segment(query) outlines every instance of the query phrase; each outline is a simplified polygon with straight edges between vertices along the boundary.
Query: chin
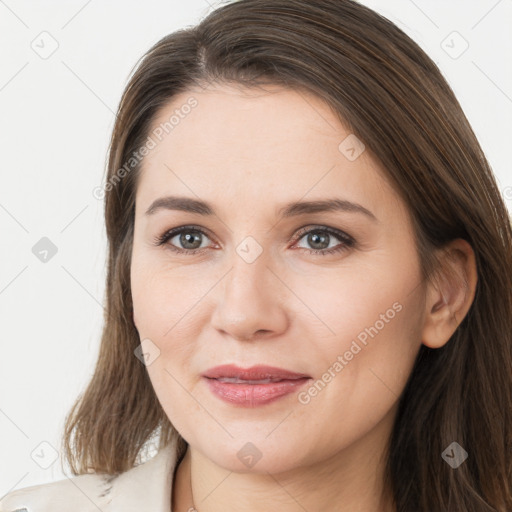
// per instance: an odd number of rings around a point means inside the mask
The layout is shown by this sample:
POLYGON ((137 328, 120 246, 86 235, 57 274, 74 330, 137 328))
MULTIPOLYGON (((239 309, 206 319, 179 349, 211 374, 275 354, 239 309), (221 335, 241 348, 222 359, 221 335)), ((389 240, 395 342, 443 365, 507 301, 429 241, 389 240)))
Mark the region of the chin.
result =
POLYGON ((276 438, 272 440, 266 438, 260 434, 252 436, 248 433, 239 437, 219 439, 210 439, 195 446, 201 453, 215 464, 229 471, 240 473, 279 473, 295 469, 303 463, 305 454, 303 442, 299 439, 296 444, 284 444, 282 439, 276 438))

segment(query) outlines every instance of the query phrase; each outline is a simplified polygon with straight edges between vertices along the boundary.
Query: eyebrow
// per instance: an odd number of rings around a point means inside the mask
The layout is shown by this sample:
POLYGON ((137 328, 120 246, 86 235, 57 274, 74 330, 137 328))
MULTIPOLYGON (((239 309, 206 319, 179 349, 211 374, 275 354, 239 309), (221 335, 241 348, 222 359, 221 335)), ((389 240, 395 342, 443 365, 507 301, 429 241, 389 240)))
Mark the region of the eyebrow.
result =
MULTIPOLYGON (((359 204, 341 199, 335 198, 333 199, 307 201, 295 201, 287 204, 277 210, 278 217, 285 218, 322 212, 340 211, 345 212, 354 212, 363 214, 372 220, 377 221, 376 216, 366 208, 359 204)), ((155 200, 150 206, 144 214, 151 215, 160 210, 175 210, 188 212, 206 216, 214 215, 215 211, 213 207, 207 202, 186 197, 174 196, 167 196, 155 200)))

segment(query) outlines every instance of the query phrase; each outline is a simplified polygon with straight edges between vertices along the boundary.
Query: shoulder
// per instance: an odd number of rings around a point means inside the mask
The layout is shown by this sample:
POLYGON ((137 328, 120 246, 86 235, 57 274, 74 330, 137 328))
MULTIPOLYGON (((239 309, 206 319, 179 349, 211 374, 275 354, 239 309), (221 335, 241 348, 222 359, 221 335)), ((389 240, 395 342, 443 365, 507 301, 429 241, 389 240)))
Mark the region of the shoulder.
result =
POLYGON ((61 510, 69 509, 70 504, 73 504, 73 509, 85 512, 91 510, 97 511, 99 507, 106 504, 106 500, 111 486, 111 479, 116 478, 110 475, 85 474, 54 482, 27 487, 9 493, 0 500, 0 512, 31 512, 51 510, 57 512, 61 510))
POLYGON ((175 443, 171 443, 160 451, 151 459, 119 475, 97 474, 87 474, 71 477, 54 482, 32 486, 10 492, 0 499, 0 512, 68 512, 72 510, 76 512, 118 511, 123 512, 147 510, 154 512, 169 512, 173 474, 176 463, 175 443))

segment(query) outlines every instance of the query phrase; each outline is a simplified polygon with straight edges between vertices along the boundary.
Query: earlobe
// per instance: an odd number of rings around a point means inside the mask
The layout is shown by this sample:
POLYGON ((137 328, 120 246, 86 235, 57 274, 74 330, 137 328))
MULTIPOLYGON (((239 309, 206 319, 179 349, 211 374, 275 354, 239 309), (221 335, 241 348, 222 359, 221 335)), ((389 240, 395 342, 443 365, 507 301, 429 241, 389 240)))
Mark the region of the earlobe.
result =
POLYGON ((442 251, 439 271, 436 278, 428 284, 424 326, 422 336, 422 343, 431 348, 440 348, 447 343, 463 320, 472 305, 476 291, 477 279, 477 270, 474 252, 470 244, 462 239, 456 239, 446 246, 442 251))

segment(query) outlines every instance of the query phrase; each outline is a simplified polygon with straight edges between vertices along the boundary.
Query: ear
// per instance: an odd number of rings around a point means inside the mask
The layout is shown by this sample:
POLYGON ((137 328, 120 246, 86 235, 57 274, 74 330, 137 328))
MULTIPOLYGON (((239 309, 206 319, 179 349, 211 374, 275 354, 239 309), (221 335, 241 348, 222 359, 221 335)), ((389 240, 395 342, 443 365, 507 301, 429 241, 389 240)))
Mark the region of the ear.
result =
POLYGON ((478 278, 474 252, 470 244, 462 239, 456 239, 443 248, 441 254, 441 267, 436 279, 427 285, 425 318, 422 336, 422 343, 431 348, 440 348, 447 343, 465 317, 473 302, 478 278))

